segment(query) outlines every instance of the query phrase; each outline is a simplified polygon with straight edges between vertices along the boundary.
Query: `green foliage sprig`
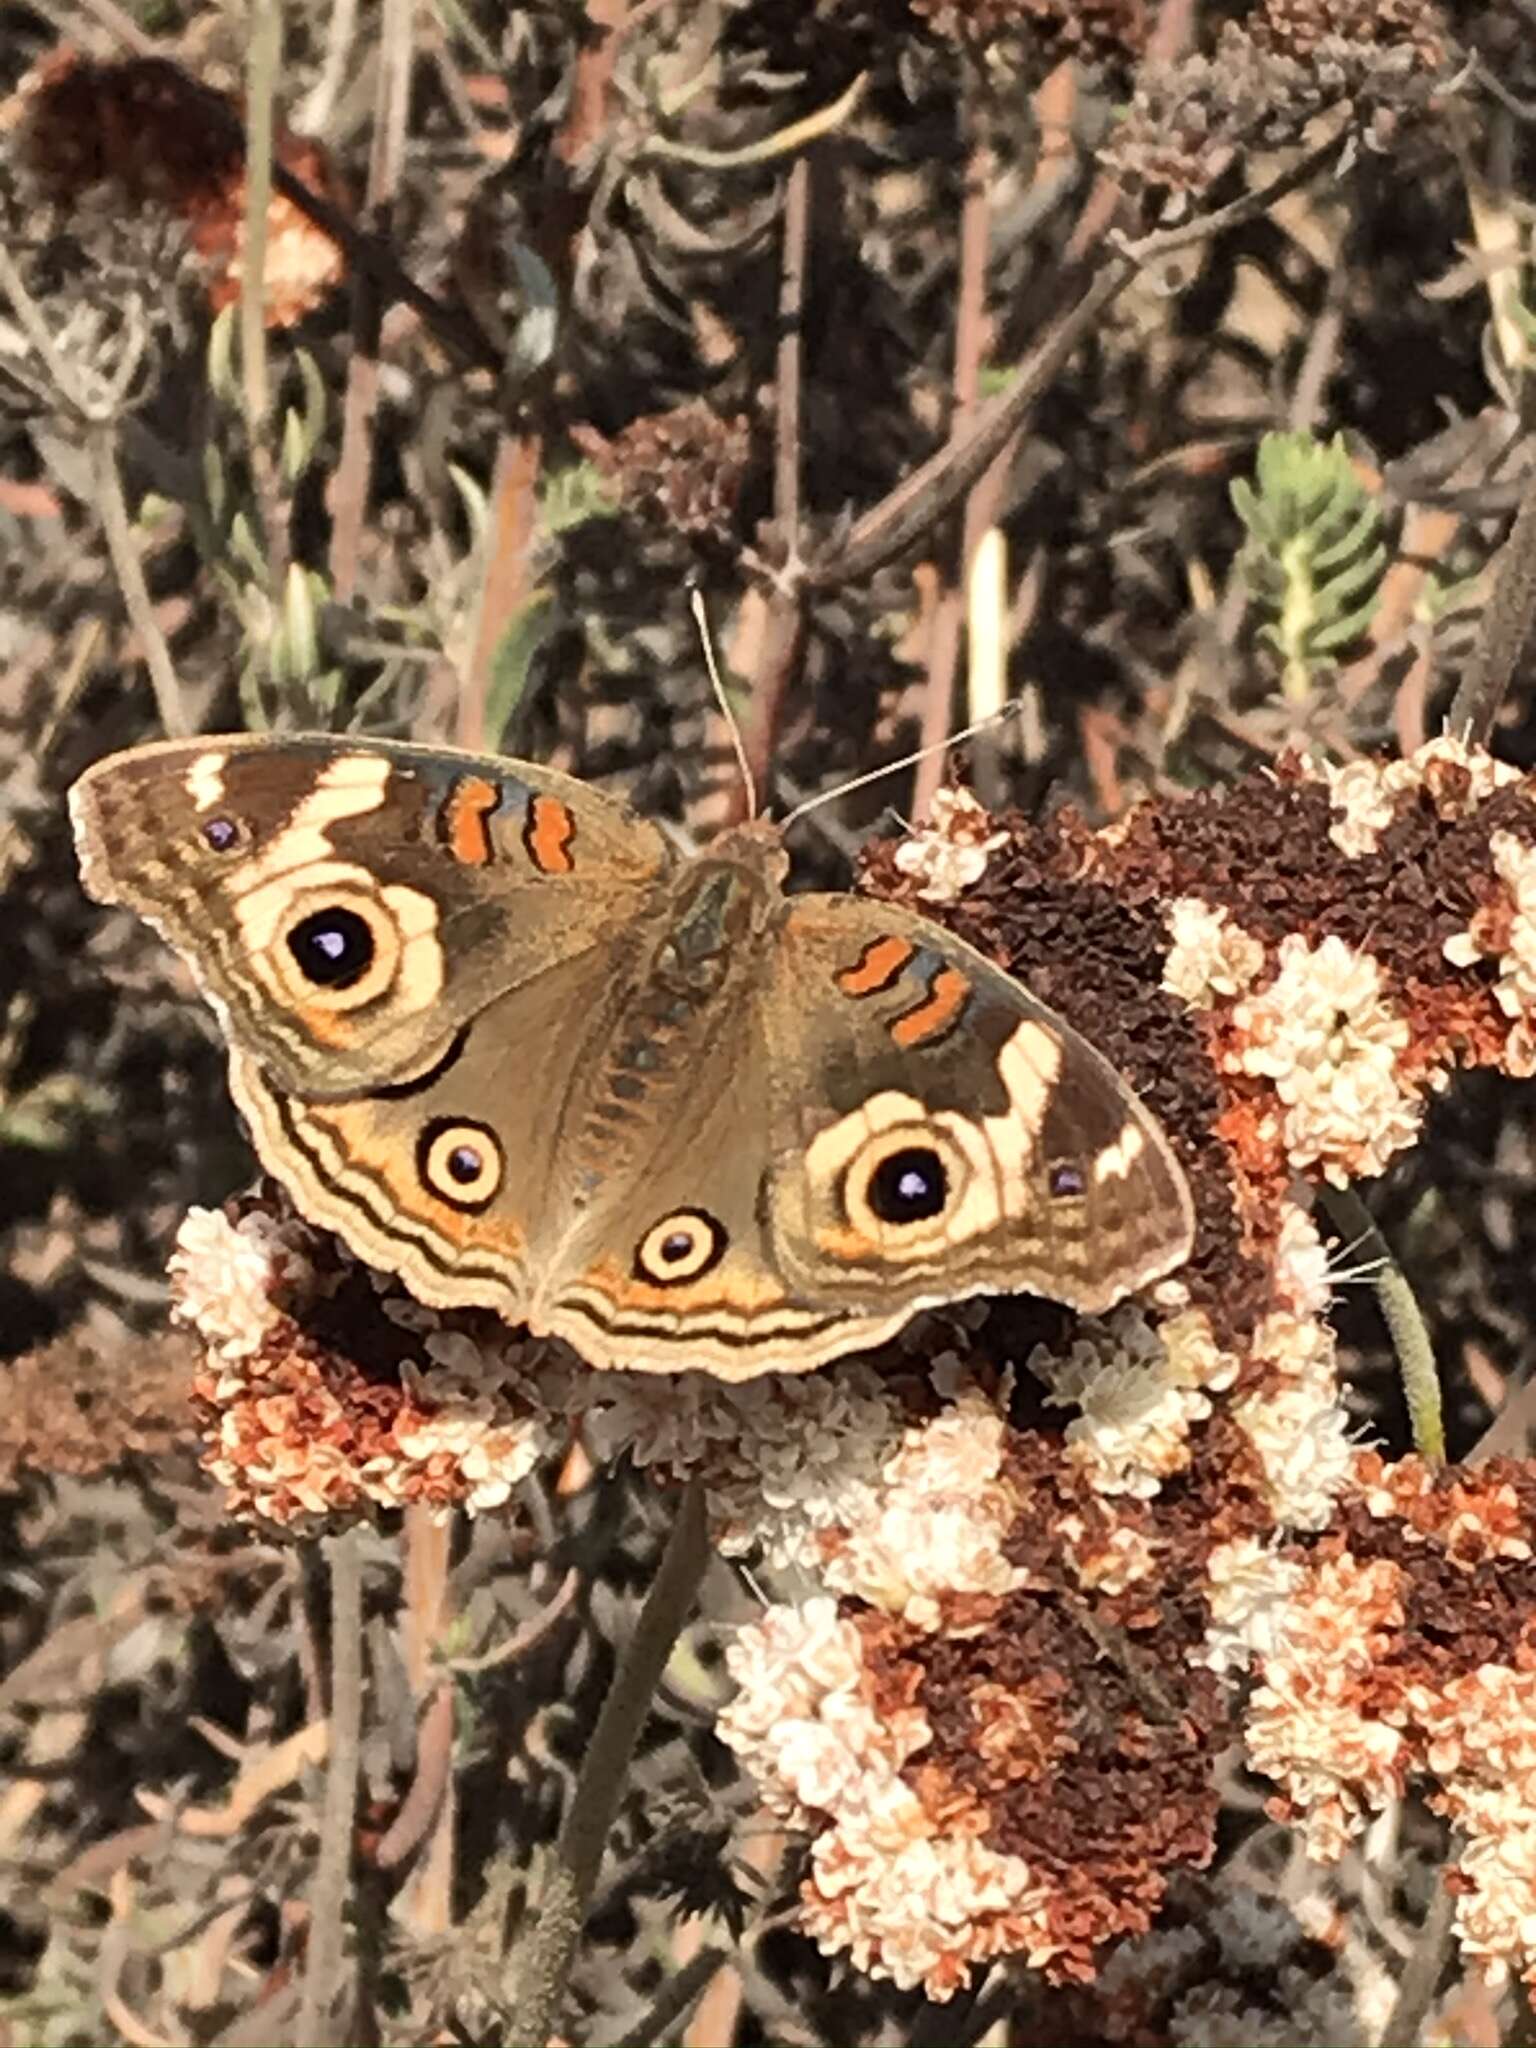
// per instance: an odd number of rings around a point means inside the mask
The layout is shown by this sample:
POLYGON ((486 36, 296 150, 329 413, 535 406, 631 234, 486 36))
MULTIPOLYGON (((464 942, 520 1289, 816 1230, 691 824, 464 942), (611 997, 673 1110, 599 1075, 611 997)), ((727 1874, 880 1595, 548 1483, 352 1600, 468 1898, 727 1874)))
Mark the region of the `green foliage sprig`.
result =
POLYGON ((1375 610, 1388 551, 1382 538, 1380 508, 1358 479, 1340 435, 1324 445, 1305 432, 1266 434, 1260 442, 1253 485, 1239 478, 1231 487, 1232 502, 1249 535, 1237 562, 1255 605, 1266 616, 1259 637, 1281 657, 1281 693, 1294 704, 1308 701, 1319 678, 1332 670, 1339 653, 1361 637, 1375 610))

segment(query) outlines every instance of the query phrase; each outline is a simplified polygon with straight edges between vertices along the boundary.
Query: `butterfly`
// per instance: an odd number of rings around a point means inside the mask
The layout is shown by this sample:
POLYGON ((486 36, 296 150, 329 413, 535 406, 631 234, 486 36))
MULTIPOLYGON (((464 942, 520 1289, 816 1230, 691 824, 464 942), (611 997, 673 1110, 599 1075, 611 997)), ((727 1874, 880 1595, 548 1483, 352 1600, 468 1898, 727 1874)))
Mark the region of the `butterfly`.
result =
POLYGON ((684 857, 651 821, 581 781, 523 761, 402 743, 332 736, 207 738, 139 747, 95 765, 70 793, 83 877, 90 894, 140 913, 187 959, 220 1016, 229 1047, 231 1087, 262 1161, 307 1216, 430 1305, 481 1307, 571 1344, 592 1366, 747 1378, 766 1371, 802 1372, 887 1339, 920 1310, 981 1293, 1031 1292, 1097 1314, 1187 1259, 1195 1228, 1189 1188, 1164 1132, 1124 1078, 1061 1018, 979 952, 912 910, 844 894, 786 894, 787 860, 777 828, 757 820, 684 857))

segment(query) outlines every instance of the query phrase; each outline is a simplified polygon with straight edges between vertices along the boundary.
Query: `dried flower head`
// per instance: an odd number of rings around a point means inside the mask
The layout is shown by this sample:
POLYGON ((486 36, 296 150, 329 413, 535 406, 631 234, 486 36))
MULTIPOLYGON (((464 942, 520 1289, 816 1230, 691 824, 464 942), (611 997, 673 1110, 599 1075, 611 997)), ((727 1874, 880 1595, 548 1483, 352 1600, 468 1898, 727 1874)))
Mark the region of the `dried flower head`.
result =
POLYGON ((912 832, 895 850, 895 863, 901 874, 917 879, 916 895, 926 902, 950 902, 984 875, 989 853, 1008 842, 1008 832, 996 828, 988 812, 968 790, 941 787, 934 795, 928 823, 912 832))
POLYGON ((726 543, 734 536, 735 507, 751 454, 750 425, 745 415, 724 419, 703 400, 693 400, 670 411, 638 418, 611 439, 589 424, 572 427, 571 440, 612 484, 625 515, 666 534, 680 533, 726 543))

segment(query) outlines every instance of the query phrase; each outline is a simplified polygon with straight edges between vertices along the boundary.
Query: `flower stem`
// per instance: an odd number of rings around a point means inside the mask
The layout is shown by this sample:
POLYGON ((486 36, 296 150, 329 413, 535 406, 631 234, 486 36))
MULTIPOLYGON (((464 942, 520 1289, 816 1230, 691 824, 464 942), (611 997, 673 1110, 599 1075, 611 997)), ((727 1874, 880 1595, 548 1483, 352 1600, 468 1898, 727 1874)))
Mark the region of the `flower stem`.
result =
POLYGON ((544 2048, 558 2022, 571 1966, 629 1765, 655 1689, 689 1613, 709 1559, 702 1485, 696 1479, 686 1487, 667 1545, 633 1633, 619 1661, 594 1730, 539 1900, 537 1920, 517 1969, 510 2037, 528 2048, 544 2048))
POLYGON ((362 1569, 356 1530, 349 1530, 325 1543, 331 1585, 331 1670, 329 1748, 319 1853, 312 1892, 308 1957, 296 2036, 298 2048, 324 2048, 332 2039, 331 2018, 342 1961, 344 1921, 353 1860, 362 1706, 362 1569))
POLYGON ((1446 1452, 1441 1391, 1431 1338, 1412 1290, 1369 1210, 1353 1189, 1326 1188, 1323 1198, 1336 1224, 1348 1240, 1362 1248, 1368 1258, 1379 1263, 1373 1284, 1396 1352, 1415 1448, 1426 1462, 1437 1467, 1445 1462, 1446 1452))

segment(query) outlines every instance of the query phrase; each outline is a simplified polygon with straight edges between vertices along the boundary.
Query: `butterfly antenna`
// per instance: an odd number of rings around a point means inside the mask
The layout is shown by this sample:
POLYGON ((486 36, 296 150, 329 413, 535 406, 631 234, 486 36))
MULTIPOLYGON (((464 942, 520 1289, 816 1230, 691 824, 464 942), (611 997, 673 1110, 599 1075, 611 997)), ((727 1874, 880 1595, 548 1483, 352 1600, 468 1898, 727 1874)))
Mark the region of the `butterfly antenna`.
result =
POLYGON ((1024 707, 1021 699, 1008 704, 946 738, 809 798, 793 809, 783 821, 783 830, 819 806, 835 801, 859 789, 947 750, 1019 713, 1024 707))
POLYGON ((706 664, 716 699, 729 731, 741 779, 746 791, 749 818, 755 819, 758 814, 758 802, 755 782, 736 715, 727 695, 716 660, 708 616, 701 593, 695 585, 690 591, 690 605, 700 637, 706 664))

